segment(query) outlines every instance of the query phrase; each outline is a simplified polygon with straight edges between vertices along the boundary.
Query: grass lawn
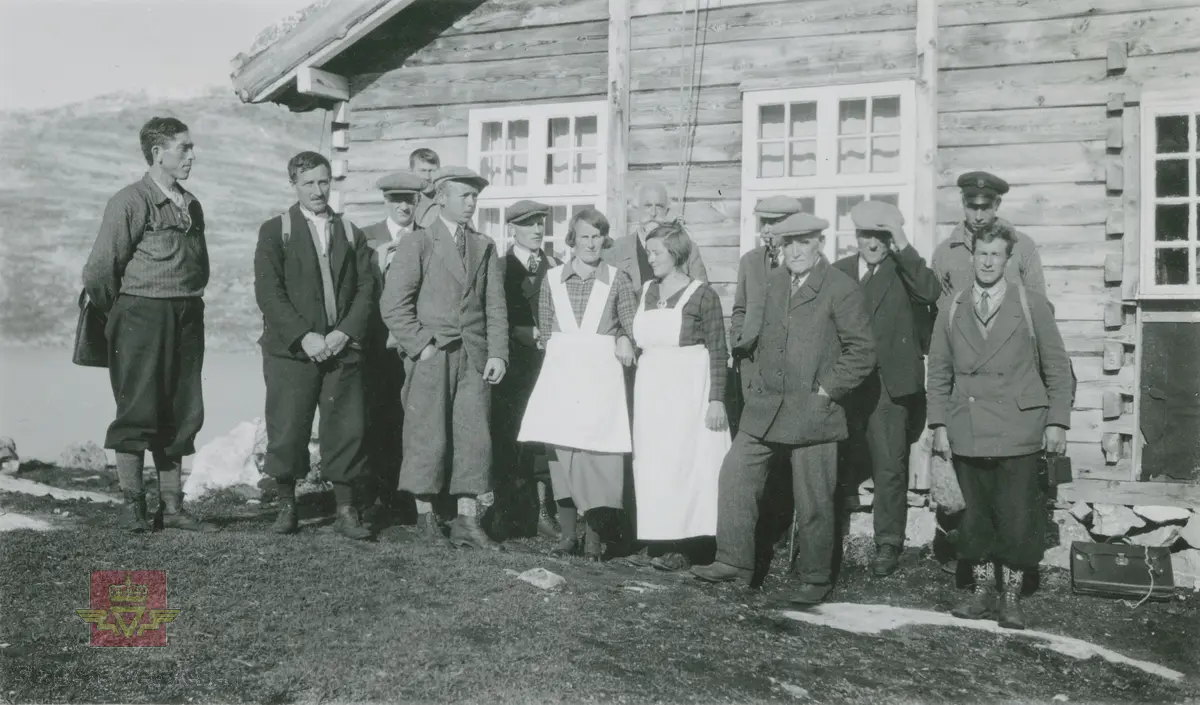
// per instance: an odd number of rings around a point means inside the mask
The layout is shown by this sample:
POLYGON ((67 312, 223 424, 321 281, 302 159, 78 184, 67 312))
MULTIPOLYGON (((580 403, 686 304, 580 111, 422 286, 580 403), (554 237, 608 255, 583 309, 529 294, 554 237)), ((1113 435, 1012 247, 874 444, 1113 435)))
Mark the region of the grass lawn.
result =
MULTIPOLYGON (((1073 702, 1182 702, 1200 697, 1200 608, 1196 597, 1132 608, 1121 602, 1071 596, 1064 573, 1047 572, 1040 593, 1026 601, 1032 627, 1088 640, 1190 674, 1181 684, 1097 659, 1082 661, 1036 647, 1032 640, 940 627, 905 628, 870 637, 784 619, 772 600, 788 587, 779 565, 760 590, 708 585, 653 571, 546 558, 548 543, 534 538, 510 543, 506 554, 442 550, 411 543, 401 527, 385 530, 377 542, 352 543, 329 532, 326 496, 310 497, 310 521, 298 536, 279 537, 266 533, 274 512, 228 497, 201 507, 205 515, 219 519, 223 529, 210 535, 170 532, 138 537, 118 532, 112 506, 5 493, 4 510, 49 517, 56 508, 70 513, 63 531, 3 533, 0 584, 0 693, 9 702, 259 702, 374 701, 505 702, 1045 702, 1064 694, 1073 702), (168 628, 169 646, 153 650, 87 647, 89 628, 73 611, 88 606, 89 571, 101 569, 162 569, 168 573, 168 606, 183 611, 168 628), (565 576, 567 587, 548 594, 508 574, 539 566, 565 576)), ((832 600, 946 610, 962 596, 934 562, 914 550, 907 553, 900 573, 882 580, 868 575, 859 547, 852 547, 832 600)), ((44 467, 21 475, 73 489, 114 491, 115 479, 44 467)))

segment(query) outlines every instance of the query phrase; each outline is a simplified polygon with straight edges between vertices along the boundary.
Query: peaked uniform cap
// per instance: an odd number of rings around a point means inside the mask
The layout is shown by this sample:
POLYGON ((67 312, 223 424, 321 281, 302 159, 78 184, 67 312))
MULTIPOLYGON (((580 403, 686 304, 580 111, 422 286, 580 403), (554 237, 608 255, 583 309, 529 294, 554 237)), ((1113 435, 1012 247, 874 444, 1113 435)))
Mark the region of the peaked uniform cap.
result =
POLYGON ((508 207, 505 211, 505 219, 506 223, 510 223, 517 224, 533 216, 538 215, 548 216, 551 211, 551 207, 545 204, 530 200, 520 200, 508 207))
POLYGON ((859 203, 851 209, 850 215, 856 229, 861 230, 884 231, 890 231, 903 225, 904 219, 899 209, 892 204, 880 201, 867 200, 859 203))
POLYGON ((829 226, 828 221, 811 214, 801 212, 790 215, 779 223, 773 226, 772 230, 774 235, 782 238, 815 234, 819 234, 829 226))
POLYGON ((957 179, 957 184, 965 196, 984 196, 992 198, 1006 194, 1010 187, 1003 179, 984 171, 975 171, 963 174, 957 179))
POLYGON ((788 196, 780 195, 776 195, 759 200, 753 209, 756 214, 767 216, 786 216, 801 212, 803 207, 799 200, 788 196))
POLYGON ((432 183, 435 187, 446 181, 455 181, 465 183, 472 186, 481 191, 489 185, 489 181, 466 167, 454 166, 447 166, 435 172, 432 178, 432 183))

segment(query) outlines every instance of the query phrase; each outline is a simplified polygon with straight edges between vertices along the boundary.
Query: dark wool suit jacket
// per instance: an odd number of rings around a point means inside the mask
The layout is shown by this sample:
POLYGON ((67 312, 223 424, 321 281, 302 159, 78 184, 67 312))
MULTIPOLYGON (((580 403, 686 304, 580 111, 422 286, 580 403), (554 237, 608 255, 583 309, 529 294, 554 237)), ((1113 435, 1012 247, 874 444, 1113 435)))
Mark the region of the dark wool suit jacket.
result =
POLYGON ((375 279, 371 270, 371 252, 363 233, 351 224, 352 247, 345 234, 345 221, 340 217, 335 218, 329 244, 330 262, 336 299, 337 321, 332 327, 326 323, 324 293, 318 256, 307 221, 296 203, 283 216, 291 219, 291 236, 286 246, 282 240, 282 221, 280 217, 271 218, 260 227, 254 260, 256 300, 264 318, 264 330, 259 342, 265 354, 305 360, 309 359, 300 346, 301 339, 310 331, 323 335, 337 329, 361 345, 367 335, 369 319, 375 306, 375 279))
POLYGON ((953 454, 974 457, 1007 457, 1030 454, 1040 450, 1046 425, 1070 426, 1074 382, 1067 353, 1048 299, 1034 291, 1026 291, 1041 368, 1035 363, 1033 338, 1022 310, 1016 285, 1010 281, 990 331, 985 339, 976 320, 972 289, 964 290, 952 321, 948 322, 950 310, 940 310, 933 331, 928 366, 928 426, 946 426, 953 454))
POLYGON ((762 330, 754 356, 753 374, 746 383, 747 395, 738 430, 769 442, 804 446, 847 439, 846 413, 839 403, 870 374, 876 363, 875 349, 861 291, 855 282, 821 258, 798 291, 791 293, 791 276, 786 267, 779 267, 768 273, 762 330), (821 386, 831 397, 817 394, 821 386))
MULTIPOLYGON (((602 254, 602 260, 624 272, 629 276, 635 288, 640 294, 643 282, 637 255, 638 241, 638 236, 635 232, 615 241, 612 247, 604 250, 602 254)), ((700 249, 693 240, 690 255, 682 270, 687 276, 708 283, 708 274, 701 258, 700 249)))
POLYGON ((452 235, 439 217, 428 229, 419 229, 400 241, 388 271, 380 308, 383 320, 400 345, 400 350, 414 360, 429 343, 443 349, 460 339, 473 366, 482 373, 489 358, 509 359, 509 331, 505 298, 503 270, 493 240, 467 227, 466 261, 459 257, 452 235))
POLYGON ((752 352, 761 331, 765 299, 764 295, 767 274, 770 269, 770 250, 764 245, 756 248, 742 256, 739 263, 738 278, 730 319, 730 347, 736 357, 748 355, 752 352))
MULTIPOLYGON (((924 365, 913 307, 934 305, 941 294, 941 284, 913 247, 909 246, 883 259, 874 274, 861 287, 875 342, 881 380, 891 398, 896 398, 918 393, 924 390, 924 365)), ((856 254, 837 261, 833 266, 857 282, 860 257, 856 254)))

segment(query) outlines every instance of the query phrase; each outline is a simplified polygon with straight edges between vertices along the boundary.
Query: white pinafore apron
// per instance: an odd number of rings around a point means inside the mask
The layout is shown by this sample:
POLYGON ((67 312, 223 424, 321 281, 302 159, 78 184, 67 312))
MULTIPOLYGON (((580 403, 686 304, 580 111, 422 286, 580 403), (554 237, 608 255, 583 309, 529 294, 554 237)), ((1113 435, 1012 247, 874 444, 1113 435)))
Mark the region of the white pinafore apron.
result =
POLYGON ((674 307, 646 310, 645 303, 649 283, 644 287, 634 324, 634 338, 642 351, 638 362, 634 398, 634 476, 639 540, 675 540, 716 534, 719 469, 731 445, 729 431, 711 431, 705 424, 711 386, 709 353, 704 345, 679 346, 683 308, 701 285, 692 280, 674 307))
MULTIPOLYGON (((597 333, 612 287, 597 276, 581 323, 577 323, 562 276, 563 265, 547 271, 546 280, 550 288, 559 330, 549 338, 542 367, 525 412, 518 438, 522 442, 538 442, 575 449, 605 453, 628 453, 632 450, 623 368, 615 356, 615 337, 597 333)), ((613 267, 602 264, 611 283, 617 274, 613 267)))

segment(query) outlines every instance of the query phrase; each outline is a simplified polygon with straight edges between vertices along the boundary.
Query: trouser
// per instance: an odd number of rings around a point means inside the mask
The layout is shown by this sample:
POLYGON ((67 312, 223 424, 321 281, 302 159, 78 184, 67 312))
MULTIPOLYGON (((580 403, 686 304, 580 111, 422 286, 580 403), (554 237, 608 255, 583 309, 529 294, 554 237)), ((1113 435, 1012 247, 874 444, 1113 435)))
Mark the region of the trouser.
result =
POLYGON ((837 484, 837 443, 797 446, 767 442, 739 431, 720 471, 716 561, 740 568, 753 570, 755 559, 755 530, 771 457, 777 450, 790 453, 796 521, 798 577, 802 582, 819 584, 830 583, 835 540, 834 501, 837 484))
POLYGON ((481 374, 471 363, 462 344, 457 342, 445 349, 439 349, 426 361, 405 360, 406 369, 403 437, 404 453, 400 478, 400 488, 420 497, 437 495, 447 489, 451 495, 477 496, 489 492, 492 444, 488 421, 491 391, 481 374))
POLYGON ((910 410, 914 404, 914 396, 893 398, 882 384, 877 370, 856 391, 850 415, 850 437, 848 443, 857 451, 866 451, 856 455, 868 464, 874 484, 874 494, 872 507, 875 542, 877 546, 888 545, 903 548, 906 529, 908 477, 907 465, 909 450, 907 439, 910 410))
POLYGON ((999 458, 954 456, 953 463, 966 505, 957 537, 957 548, 960 559, 973 562, 994 561, 1019 570, 1035 570, 1043 556, 1045 536, 1045 501, 1038 474, 1038 453, 999 458))
POLYGON ((365 439, 369 473, 365 483, 363 501, 369 504, 377 497, 383 504, 414 514, 413 499, 409 493, 401 493, 398 488, 403 449, 402 437, 403 419, 403 405, 401 396, 404 380, 404 362, 397 351, 376 346, 366 357, 363 379, 367 407, 365 439))
POLYGON ((336 484, 351 485, 361 481, 367 469, 364 441, 365 431, 365 405, 360 352, 348 349, 335 359, 319 363, 269 355, 264 355, 263 363, 266 386, 266 421, 268 441, 263 473, 283 483, 293 483, 309 474, 310 464, 308 447, 315 412, 320 408, 319 439, 322 479, 336 484))
POLYGON ((158 299, 121 294, 109 314, 106 333, 108 341, 110 382, 116 404, 116 414, 106 433, 105 447, 119 452, 139 454, 147 450, 163 451, 167 456, 181 457, 195 453, 194 441, 203 424, 202 371, 205 348, 204 327, 204 301, 199 297, 158 299))
POLYGON ((495 508, 505 520, 526 530, 536 525, 539 514, 536 481, 549 482, 549 472, 545 446, 539 443, 519 443, 517 439, 524 414, 541 366, 541 354, 512 343, 510 351, 510 362, 503 380, 493 388, 491 412, 493 455, 493 482, 495 489, 495 508))

